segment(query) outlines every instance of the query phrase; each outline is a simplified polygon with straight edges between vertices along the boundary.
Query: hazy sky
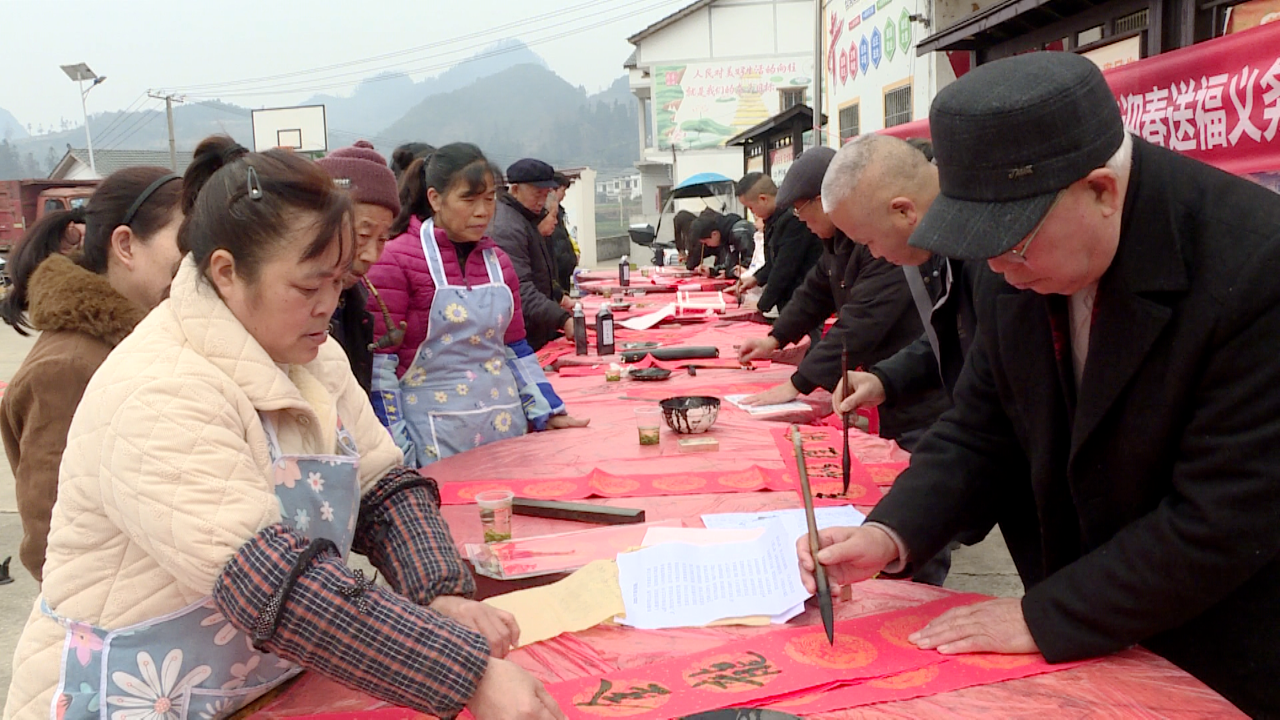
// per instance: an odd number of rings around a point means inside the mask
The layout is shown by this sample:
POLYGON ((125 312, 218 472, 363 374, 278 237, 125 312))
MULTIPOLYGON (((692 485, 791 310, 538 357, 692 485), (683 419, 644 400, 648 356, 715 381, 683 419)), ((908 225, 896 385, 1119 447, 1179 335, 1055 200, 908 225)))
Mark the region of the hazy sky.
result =
POLYGON ((4 66, 0 76, 0 104, 25 125, 56 124, 64 117, 78 126, 83 118, 76 86, 58 66, 83 62, 107 80, 88 95, 89 112, 160 107, 164 102, 145 99, 147 88, 178 90, 198 99, 220 98, 248 108, 296 104, 318 91, 346 96, 360 78, 385 70, 408 71, 416 80, 436 74, 503 37, 523 40, 566 80, 596 92, 622 74, 622 64, 633 49, 626 38, 693 0, 292 0, 59 0, 0 0, 4 66))

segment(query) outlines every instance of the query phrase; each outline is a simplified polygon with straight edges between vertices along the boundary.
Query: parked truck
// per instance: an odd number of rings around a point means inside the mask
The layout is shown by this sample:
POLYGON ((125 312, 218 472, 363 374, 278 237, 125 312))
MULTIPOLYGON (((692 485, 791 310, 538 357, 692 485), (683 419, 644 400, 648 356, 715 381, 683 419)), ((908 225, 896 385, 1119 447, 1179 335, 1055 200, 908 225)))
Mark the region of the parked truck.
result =
POLYGON ((0 253, 7 253, 20 241, 29 226, 49 212, 84 207, 100 180, 63 180, 29 179, 25 180, 0 180, 0 253))

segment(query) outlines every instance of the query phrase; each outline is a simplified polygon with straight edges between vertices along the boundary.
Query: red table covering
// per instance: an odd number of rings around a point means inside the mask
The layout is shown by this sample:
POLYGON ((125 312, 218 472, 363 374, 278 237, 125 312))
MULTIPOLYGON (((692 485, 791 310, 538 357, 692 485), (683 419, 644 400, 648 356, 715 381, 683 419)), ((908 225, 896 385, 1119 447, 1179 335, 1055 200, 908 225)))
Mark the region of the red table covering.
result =
MULTIPOLYGON (((719 452, 683 454, 676 449, 675 436, 665 427, 660 446, 639 447, 632 410, 667 395, 749 392, 786 380, 792 369, 776 364, 770 370, 704 370, 694 377, 679 373, 659 384, 627 380, 608 382, 597 376, 568 378, 549 375, 573 415, 592 418, 589 428, 539 433, 497 443, 438 462, 426 470, 448 493, 453 483, 486 478, 550 481, 602 472, 617 478, 745 471, 753 467, 782 473, 785 465, 768 431, 787 422, 814 422, 830 413, 830 395, 820 391, 806 398, 810 412, 769 420, 756 419, 726 404, 710 434, 720 440, 719 452)), ((816 720, 844 718, 1062 717, 1085 718, 1231 718, 1244 716, 1200 682, 1151 653, 1137 649, 1068 670, 863 707, 802 714, 816 720)), ((515 650, 510 657, 548 684, 661 662, 677 655, 692 655, 776 628, 722 627, 643 631, 613 626, 600 626, 515 650)), ((320 717, 389 720, 424 716, 386 704, 309 672, 256 709, 253 717, 272 718, 320 717)), ((674 518, 697 527, 701 513, 750 512, 802 507, 795 492, 738 492, 598 499, 583 502, 644 509, 650 522, 674 518)), ((838 620, 912 607, 948 596, 949 590, 907 582, 874 580, 858 584, 852 600, 835 605, 838 620)), ((854 431, 850 447, 878 484, 890 483, 909 457, 893 443, 854 431)), ((719 346, 723 354, 744 338, 764 334, 764 327, 745 323, 710 323, 700 326, 650 332, 646 340, 668 334, 670 340, 719 346)), ((479 515, 474 505, 448 505, 441 510, 458 545, 483 541, 479 515)), ((582 523, 518 516, 513 519, 513 535, 523 537, 585 529, 582 523)), ((815 608, 789 622, 790 626, 821 625, 815 608)))

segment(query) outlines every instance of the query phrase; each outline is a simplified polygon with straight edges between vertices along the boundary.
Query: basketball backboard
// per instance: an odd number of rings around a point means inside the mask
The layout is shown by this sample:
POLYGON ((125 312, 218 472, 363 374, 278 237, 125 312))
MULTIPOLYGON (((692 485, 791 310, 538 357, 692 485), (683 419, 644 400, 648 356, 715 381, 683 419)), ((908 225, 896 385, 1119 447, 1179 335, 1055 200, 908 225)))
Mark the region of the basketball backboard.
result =
POLYGON ((252 110, 252 121, 255 153, 278 147, 305 153, 327 153, 327 131, 324 105, 305 106, 252 110))

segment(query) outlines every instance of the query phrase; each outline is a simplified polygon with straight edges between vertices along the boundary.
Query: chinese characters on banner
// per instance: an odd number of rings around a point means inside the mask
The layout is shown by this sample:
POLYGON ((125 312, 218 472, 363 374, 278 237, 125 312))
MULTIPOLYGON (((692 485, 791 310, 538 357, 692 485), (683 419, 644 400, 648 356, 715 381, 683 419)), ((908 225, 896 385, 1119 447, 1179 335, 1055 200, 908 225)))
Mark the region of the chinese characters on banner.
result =
POLYGON ((837 622, 835 645, 829 644, 821 627, 807 626, 757 634, 693 655, 547 685, 547 689, 569 718, 631 717, 635 720, 666 719, 719 708, 771 705, 779 709, 803 708, 805 712, 826 712, 880 702, 916 697, 1067 669, 1080 663, 1050 666, 1038 655, 997 655, 983 654, 948 656, 918 649, 905 638, 945 610, 985 599, 974 595, 959 595, 901 610, 837 622))
MULTIPOLYGON (((1231 173, 1253 176, 1272 188, 1280 186, 1275 176, 1280 169, 1280 21, 1116 67, 1104 73, 1128 129, 1151 143, 1175 150, 1231 173)), ((898 137, 929 136, 927 125, 914 124, 881 131, 898 137)))
MULTIPOLYGON (((1218 57, 1221 62, 1190 67, 1179 66, 1153 80, 1151 72, 1130 73, 1138 77, 1128 78, 1123 67, 1109 77, 1127 127, 1147 141, 1224 167, 1248 164, 1260 154, 1278 155, 1275 142, 1280 125, 1280 31, 1276 43, 1268 48, 1258 47, 1247 57, 1218 57)), ((1278 169, 1279 162, 1253 169, 1278 169)), ((1157 62, 1168 56, 1158 56, 1143 62, 1157 62)))
POLYGON ((805 93, 804 102, 811 102, 808 89, 813 83, 813 61, 811 57, 792 57, 662 66, 655 67, 652 75, 655 121, 659 149, 668 150, 673 147, 679 150, 721 147, 727 139, 781 112, 781 93, 787 90, 805 93))

